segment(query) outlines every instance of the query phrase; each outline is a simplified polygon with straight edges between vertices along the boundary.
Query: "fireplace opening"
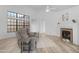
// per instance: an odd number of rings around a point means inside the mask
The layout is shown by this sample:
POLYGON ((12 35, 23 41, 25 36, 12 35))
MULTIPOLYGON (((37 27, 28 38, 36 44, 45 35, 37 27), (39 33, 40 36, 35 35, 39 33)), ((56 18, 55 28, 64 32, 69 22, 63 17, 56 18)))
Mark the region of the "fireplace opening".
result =
POLYGON ((73 41, 72 37, 73 39, 72 31, 73 33, 72 29, 64 28, 62 28, 61 31, 61 38, 65 41, 72 42, 73 41))
POLYGON ((70 41, 70 31, 62 31, 62 37, 65 39, 69 39, 70 41))

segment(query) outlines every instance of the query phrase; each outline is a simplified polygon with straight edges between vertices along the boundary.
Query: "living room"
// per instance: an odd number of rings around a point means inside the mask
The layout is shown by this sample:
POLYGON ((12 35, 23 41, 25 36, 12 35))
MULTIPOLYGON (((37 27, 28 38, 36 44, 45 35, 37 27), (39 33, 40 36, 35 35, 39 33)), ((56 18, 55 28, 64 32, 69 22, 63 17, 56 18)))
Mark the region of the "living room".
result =
MULTIPOLYGON (((39 34, 39 38, 37 38, 37 43, 36 48, 31 52, 38 53, 63 53, 64 51, 64 53, 68 52, 66 53, 73 52, 79 52, 79 36, 78 38, 79 32, 79 26, 78 28, 79 23, 78 18, 79 20, 79 14, 78 9, 79 11, 79 6, 77 5, 0 5, 0 20, 1 18, 0 27, 0 53, 18 53, 22 52, 19 50, 21 50, 18 46, 17 40, 18 40, 17 36, 16 35, 17 30, 17 26, 19 27, 20 26, 21 28, 22 24, 18 25, 14 28, 15 27, 11 27, 11 26, 15 26, 14 23, 11 23, 9 24, 10 19, 16 19, 15 22, 18 18, 17 19, 19 13, 19 16, 21 13, 21 16, 24 15, 24 17, 27 17, 27 21, 29 21, 29 23, 30 29, 29 27, 30 32, 40 33, 39 34), (8 17, 10 13, 10 17, 11 15, 12 13, 18 15, 15 18, 9 17, 8 17)), ((28 26, 26 25, 22 25, 26 27, 28 26)), ((11 20, 12 22, 14 21, 12 20, 11 20)), ((17 24, 17 22, 15 23, 17 24)))

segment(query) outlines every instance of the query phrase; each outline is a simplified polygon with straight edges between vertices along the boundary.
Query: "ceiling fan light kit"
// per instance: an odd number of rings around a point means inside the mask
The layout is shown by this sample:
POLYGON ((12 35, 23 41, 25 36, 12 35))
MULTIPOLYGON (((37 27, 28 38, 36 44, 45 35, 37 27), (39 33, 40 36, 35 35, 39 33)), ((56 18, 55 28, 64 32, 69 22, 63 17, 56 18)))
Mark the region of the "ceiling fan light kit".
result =
POLYGON ((50 6, 46 6, 46 12, 50 12, 51 10, 55 10, 57 8, 50 8, 50 6))
POLYGON ((50 12, 50 10, 48 9, 46 9, 46 12, 50 12))

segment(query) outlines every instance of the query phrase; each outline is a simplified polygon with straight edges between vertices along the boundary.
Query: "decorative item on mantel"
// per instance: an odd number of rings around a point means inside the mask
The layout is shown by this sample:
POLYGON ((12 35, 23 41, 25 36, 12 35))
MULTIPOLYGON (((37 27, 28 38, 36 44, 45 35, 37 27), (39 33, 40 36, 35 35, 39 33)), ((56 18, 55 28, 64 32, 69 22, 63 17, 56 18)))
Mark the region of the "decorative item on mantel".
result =
POLYGON ((66 21, 70 20, 69 19, 69 15, 68 11, 65 15, 66 21))
POLYGON ((57 22, 57 27, 60 27, 61 25, 61 20, 59 18, 57 22))
POLYGON ((73 21, 71 22, 76 23, 76 20, 74 19, 71 20, 73 21))
POLYGON ((56 24, 61 24, 59 22, 56 24))
POLYGON ((69 13, 68 12, 62 15, 62 21, 68 21, 69 19, 69 13))
POLYGON ((64 21, 64 15, 62 15, 62 21, 64 21))
POLYGON ((58 19, 57 24, 59 25, 61 23, 61 19, 58 19))

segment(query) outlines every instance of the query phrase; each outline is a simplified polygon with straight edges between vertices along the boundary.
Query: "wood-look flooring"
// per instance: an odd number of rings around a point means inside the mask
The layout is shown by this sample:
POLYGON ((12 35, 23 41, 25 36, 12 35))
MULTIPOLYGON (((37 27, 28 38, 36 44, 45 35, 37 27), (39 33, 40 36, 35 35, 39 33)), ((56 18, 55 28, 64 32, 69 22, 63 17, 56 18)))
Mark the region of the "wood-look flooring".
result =
MULTIPOLYGON (((79 51, 79 46, 74 45, 68 42, 61 41, 59 37, 51 36, 44 35, 40 35, 40 39, 39 37, 37 44, 37 49, 34 49, 36 50, 32 53, 78 53, 79 51)), ((6 39, 0 40, 0 53, 20 53, 20 50, 17 44, 17 38, 8 38, 10 39, 6 39)))
MULTIPOLYGON (((52 46, 42 48, 38 48, 37 51, 37 52, 41 53, 39 52, 44 53, 78 53, 79 51, 79 46, 73 44, 69 42, 65 42, 58 38, 59 37, 52 36, 54 37, 49 36, 45 36, 45 38, 49 40, 48 43, 50 40, 50 43, 52 46)), ((44 39, 43 38, 43 40, 44 40, 44 39)))
POLYGON ((17 39, 15 38, 6 38, 8 39, 4 39, 0 40, 0 53, 16 53, 20 52, 20 50, 17 44, 17 39))

